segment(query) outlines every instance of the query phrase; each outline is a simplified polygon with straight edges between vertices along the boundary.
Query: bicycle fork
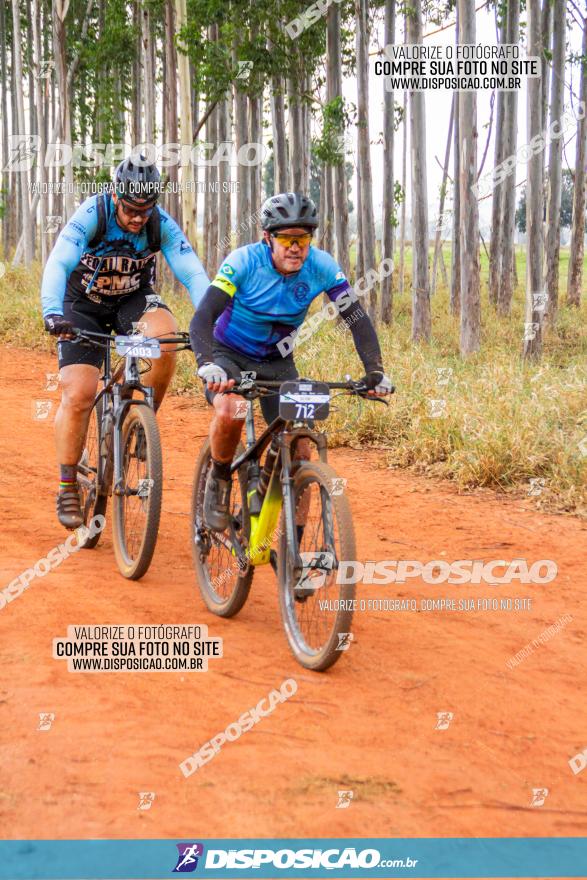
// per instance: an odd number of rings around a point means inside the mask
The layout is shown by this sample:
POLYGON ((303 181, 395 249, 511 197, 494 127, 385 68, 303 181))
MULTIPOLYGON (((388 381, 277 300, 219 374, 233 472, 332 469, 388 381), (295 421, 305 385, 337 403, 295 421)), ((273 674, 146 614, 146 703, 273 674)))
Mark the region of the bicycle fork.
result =
POLYGON ((153 410, 153 389, 149 387, 142 387, 133 374, 127 362, 124 386, 115 385, 112 389, 113 413, 112 445, 113 449, 113 494, 119 495, 137 494, 137 490, 130 490, 125 486, 123 474, 123 432, 122 428, 124 420, 131 406, 148 406, 153 410), (145 395, 145 400, 135 399, 130 396, 125 396, 135 387, 140 388, 145 395))

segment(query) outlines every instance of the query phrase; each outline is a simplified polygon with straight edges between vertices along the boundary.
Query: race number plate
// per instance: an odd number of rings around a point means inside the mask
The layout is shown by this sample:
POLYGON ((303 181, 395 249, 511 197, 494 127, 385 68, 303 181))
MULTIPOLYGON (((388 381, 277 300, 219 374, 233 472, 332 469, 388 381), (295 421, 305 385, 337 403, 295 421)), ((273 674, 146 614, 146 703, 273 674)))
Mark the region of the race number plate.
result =
POLYGON ((144 358, 155 359, 161 357, 161 350, 159 341, 155 339, 146 339, 143 337, 135 335, 136 336, 115 336, 116 353, 122 356, 134 356, 144 358))
POLYGON ((325 420, 329 414, 330 391, 327 384, 319 382, 299 380, 285 382, 280 386, 279 415, 286 420, 302 421, 311 420, 325 420))

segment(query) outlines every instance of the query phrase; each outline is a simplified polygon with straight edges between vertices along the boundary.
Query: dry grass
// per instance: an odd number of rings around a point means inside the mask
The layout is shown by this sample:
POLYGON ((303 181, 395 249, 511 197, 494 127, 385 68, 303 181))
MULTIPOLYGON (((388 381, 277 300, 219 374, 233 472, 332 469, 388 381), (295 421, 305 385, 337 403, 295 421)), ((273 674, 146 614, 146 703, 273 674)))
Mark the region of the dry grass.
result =
MULTIPOLYGON (((580 443, 587 440, 587 301, 579 311, 561 307, 557 323, 547 331, 542 361, 538 364, 525 363, 521 357, 524 318, 522 289, 518 289, 511 318, 499 319, 489 304, 484 284, 481 352, 463 362, 458 353, 458 321, 449 315, 447 290, 440 289, 433 299, 433 339, 429 345, 413 345, 410 340, 411 320, 409 294, 395 300, 393 326, 378 328, 386 366, 398 389, 389 407, 337 397, 328 426, 333 445, 363 444, 384 447, 387 464, 453 480, 460 488, 489 487, 502 492, 535 493, 528 500, 545 509, 587 515, 587 447, 583 454, 580 443), (441 407, 439 416, 433 416, 433 406, 441 407)), ((0 339, 9 345, 50 351, 55 345, 42 330, 38 298, 40 266, 29 270, 9 270, 0 281, 0 339)), ((363 373, 348 332, 334 332, 334 322, 326 321, 312 338, 298 348, 296 358, 301 374, 336 381, 348 373, 357 378, 363 373)), ((192 357, 181 354, 172 391, 201 394, 192 357)), ((192 309, 187 296, 166 290, 165 295, 183 330, 188 327, 192 309)), ((568 255, 562 251, 561 282, 567 277, 564 267, 568 255)), ((523 257, 519 255, 519 278, 524 279, 523 257)))

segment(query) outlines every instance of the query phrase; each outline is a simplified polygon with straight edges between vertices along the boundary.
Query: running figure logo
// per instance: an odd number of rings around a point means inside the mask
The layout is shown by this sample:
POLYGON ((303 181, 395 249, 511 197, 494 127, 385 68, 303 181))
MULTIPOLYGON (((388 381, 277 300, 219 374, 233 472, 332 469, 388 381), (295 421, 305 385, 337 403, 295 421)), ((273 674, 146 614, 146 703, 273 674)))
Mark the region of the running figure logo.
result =
POLYGON ((533 795, 530 807, 539 807, 543 805, 545 800, 549 793, 549 789, 545 788, 532 788, 533 795))
POLYGON ((142 810, 149 810, 153 804, 156 794, 155 792, 139 792, 139 803, 137 809, 142 810))
POLYGON ((450 723, 454 716, 454 713, 450 712, 437 712, 437 723, 435 729, 440 730, 444 730, 449 728, 450 723))
POLYGON ((339 641, 336 650, 339 651, 345 651, 349 650, 351 642, 354 638, 354 634, 349 632, 350 633, 338 633, 338 637, 339 641))
POLYGON ((335 808, 346 808, 350 807, 351 801, 355 793, 351 790, 338 790, 338 802, 335 808))
POLYGON ((194 872, 198 863, 198 859, 203 855, 204 847, 202 843, 181 843, 176 845, 179 853, 177 863, 173 871, 181 873, 186 872, 194 872))
POLYGON ((55 717, 55 713, 46 713, 42 712, 44 713, 39 713, 39 725, 37 730, 50 730, 55 717))

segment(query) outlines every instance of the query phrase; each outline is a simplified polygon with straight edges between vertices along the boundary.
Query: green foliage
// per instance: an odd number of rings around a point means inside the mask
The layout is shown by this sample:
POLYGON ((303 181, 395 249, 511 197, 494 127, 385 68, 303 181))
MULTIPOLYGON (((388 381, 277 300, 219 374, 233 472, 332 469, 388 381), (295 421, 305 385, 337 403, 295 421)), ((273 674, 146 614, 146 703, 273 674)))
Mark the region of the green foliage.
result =
POLYGON ((338 96, 323 106, 323 124, 321 137, 314 142, 313 151, 320 162, 332 165, 340 165, 344 160, 344 148, 343 141, 346 117, 344 100, 342 96, 338 96))
MULTIPOLYGON (((561 226, 564 228, 570 228, 572 224, 573 198, 574 188, 573 172, 568 169, 563 169, 562 174, 561 207, 561 226)), ((526 185, 524 185, 520 196, 520 200, 516 211, 515 218, 516 225, 520 232, 524 233, 526 230, 526 202, 527 196, 526 189, 526 185)), ((547 180, 545 178, 545 212, 546 210, 547 180)))
MULTIPOLYGON (((320 204, 321 190, 320 191, 322 163, 314 151, 311 154, 310 177, 310 196, 318 206, 320 204)), ((354 167, 353 162, 345 161, 345 175, 347 183, 347 193, 348 197, 347 206, 349 214, 354 210, 354 205, 350 197, 352 186, 352 180, 354 173, 354 167)))

